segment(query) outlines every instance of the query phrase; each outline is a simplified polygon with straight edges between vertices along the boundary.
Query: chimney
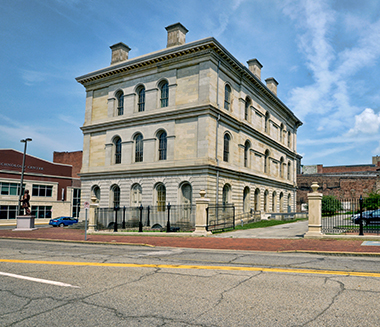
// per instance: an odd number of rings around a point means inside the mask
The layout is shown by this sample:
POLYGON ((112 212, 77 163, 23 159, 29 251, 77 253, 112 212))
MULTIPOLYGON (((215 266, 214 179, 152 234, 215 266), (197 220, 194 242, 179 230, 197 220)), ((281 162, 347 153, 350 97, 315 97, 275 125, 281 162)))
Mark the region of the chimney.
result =
POLYGON ((178 23, 167 26, 165 29, 166 29, 168 33, 167 40, 167 47, 170 47, 185 44, 186 42, 186 34, 188 31, 181 23, 178 23))
POLYGON ((278 82, 272 77, 270 77, 265 80, 267 88, 275 95, 277 96, 277 88, 278 82))
POLYGON ((261 63, 256 59, 250 59, 252 60, 248 60, 247 62, 249 70, 260 80, 261 80, 261 68, 263 67, 261 63))
POLYGON ((121 42, 118 43, 111 46, 110 47, 112 51, 111 64, 111 65, 116 64, 120 62, 126 61, 128 58, 129 51, 131 50, 127 45, 121 42))

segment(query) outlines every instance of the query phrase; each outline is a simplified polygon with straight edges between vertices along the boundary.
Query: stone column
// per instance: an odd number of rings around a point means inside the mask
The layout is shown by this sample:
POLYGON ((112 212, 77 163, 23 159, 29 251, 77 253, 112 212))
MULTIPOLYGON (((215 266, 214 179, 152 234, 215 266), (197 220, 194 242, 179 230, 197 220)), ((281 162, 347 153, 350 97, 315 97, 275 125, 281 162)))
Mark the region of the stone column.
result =
POLYGON ((308 194, 308 209, 309 215, 308 220, 308 231, 305 235, 305 238, 310 238, 321 237, 324 235, 321 231, 322 223, 321 225, 322 215, 322 198, 323 194, 318 192, 319 185, 315 182, 313 182, 311 187, 312 187, 313 192, 308 194))
POLYGON ((211 235, 212 233, 206 230, 207 224, 207 215, 206 208, 208 207, 210 199, 205 198, 206 191, 202 190, 199 193, 201 197, 201 198, 196 199, 196 213, 195 230, 192 234, 207 236, 207 235, 211 235))
POLYGON ((89 219, 88 232, 95 232, 97 224, 95 212, 98 207, 99 206, 98 201, 95 195, 94 194, 91 198, 91 200, 89 212, 89 219))

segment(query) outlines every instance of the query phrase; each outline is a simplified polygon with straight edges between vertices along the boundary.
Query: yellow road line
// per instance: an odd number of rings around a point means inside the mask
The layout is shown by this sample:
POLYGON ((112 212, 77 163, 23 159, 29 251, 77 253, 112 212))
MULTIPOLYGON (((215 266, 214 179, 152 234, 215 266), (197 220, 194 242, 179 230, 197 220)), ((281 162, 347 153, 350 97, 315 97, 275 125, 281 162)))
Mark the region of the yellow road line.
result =
POLYGON ((176 265, 154 264, 139 264, 117 263, 107 263, 85 262, 48 261, 27 260, 0 259, 0 262, 9 263, 43 264, 44 265, 57 265, 80 266, 105 267, 117 267, 140 268, 155 268, 178 269, 190 269, 213 270, 238 271, 272 272, 289 273, 310 274, 333 275, 364 277, 380 277, 380 273, 354 272, 326 270, 300 269, 274 268, 246 267, 218 266, 190 265, 176 265))

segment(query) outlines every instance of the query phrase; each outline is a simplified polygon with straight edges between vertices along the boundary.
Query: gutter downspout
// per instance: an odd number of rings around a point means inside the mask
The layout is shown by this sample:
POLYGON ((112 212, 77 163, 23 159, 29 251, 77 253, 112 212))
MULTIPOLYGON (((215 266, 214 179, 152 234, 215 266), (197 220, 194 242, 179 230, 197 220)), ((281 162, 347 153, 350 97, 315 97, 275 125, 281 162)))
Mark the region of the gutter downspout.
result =
MULTIPOLYGON (((218 115, 216 127, 216 146, 215 155, 217 167, 216 186, 216 204, 218 204, 219 198, 219 169, 218 150, 218 133, 220 117, 220 116, 219 112, 218 115)), ((220 60, 218 61, 217 72, 217 86, 216 99, 218 110, 220 110, 219 97, 219 76, 220 64, 220 60)))

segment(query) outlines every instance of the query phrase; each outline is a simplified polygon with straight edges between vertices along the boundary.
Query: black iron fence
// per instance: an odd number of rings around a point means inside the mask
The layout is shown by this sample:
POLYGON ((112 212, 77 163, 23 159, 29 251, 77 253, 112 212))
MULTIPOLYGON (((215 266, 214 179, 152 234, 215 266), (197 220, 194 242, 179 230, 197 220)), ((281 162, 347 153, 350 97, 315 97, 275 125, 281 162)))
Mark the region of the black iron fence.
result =
POLYGON ((132 207, 110 208, 98 208, 95 213, 98 230, 111 230, 115 231, 120 230, 128 230, 149 231, 155 230, 171 232, 176 231, 189 231, 195 229, 195 205, 171 205, 169 204, 164 206, 148 206, 132 207))
POLYGON ((235 206, 232 204, 209 204, 208 208, 206 209, 207 213, 207 219, 206 223, 208 231, 223 230, 228 229, 235 229, 235 206))
POLYGON ((360 199, 339 199, 332 197, 324 196, 322 199, 322 233, 329 234, 363 235, 364 233, 371 234, 380 234, 380 208, 380 200, 368 198, 360 199))

